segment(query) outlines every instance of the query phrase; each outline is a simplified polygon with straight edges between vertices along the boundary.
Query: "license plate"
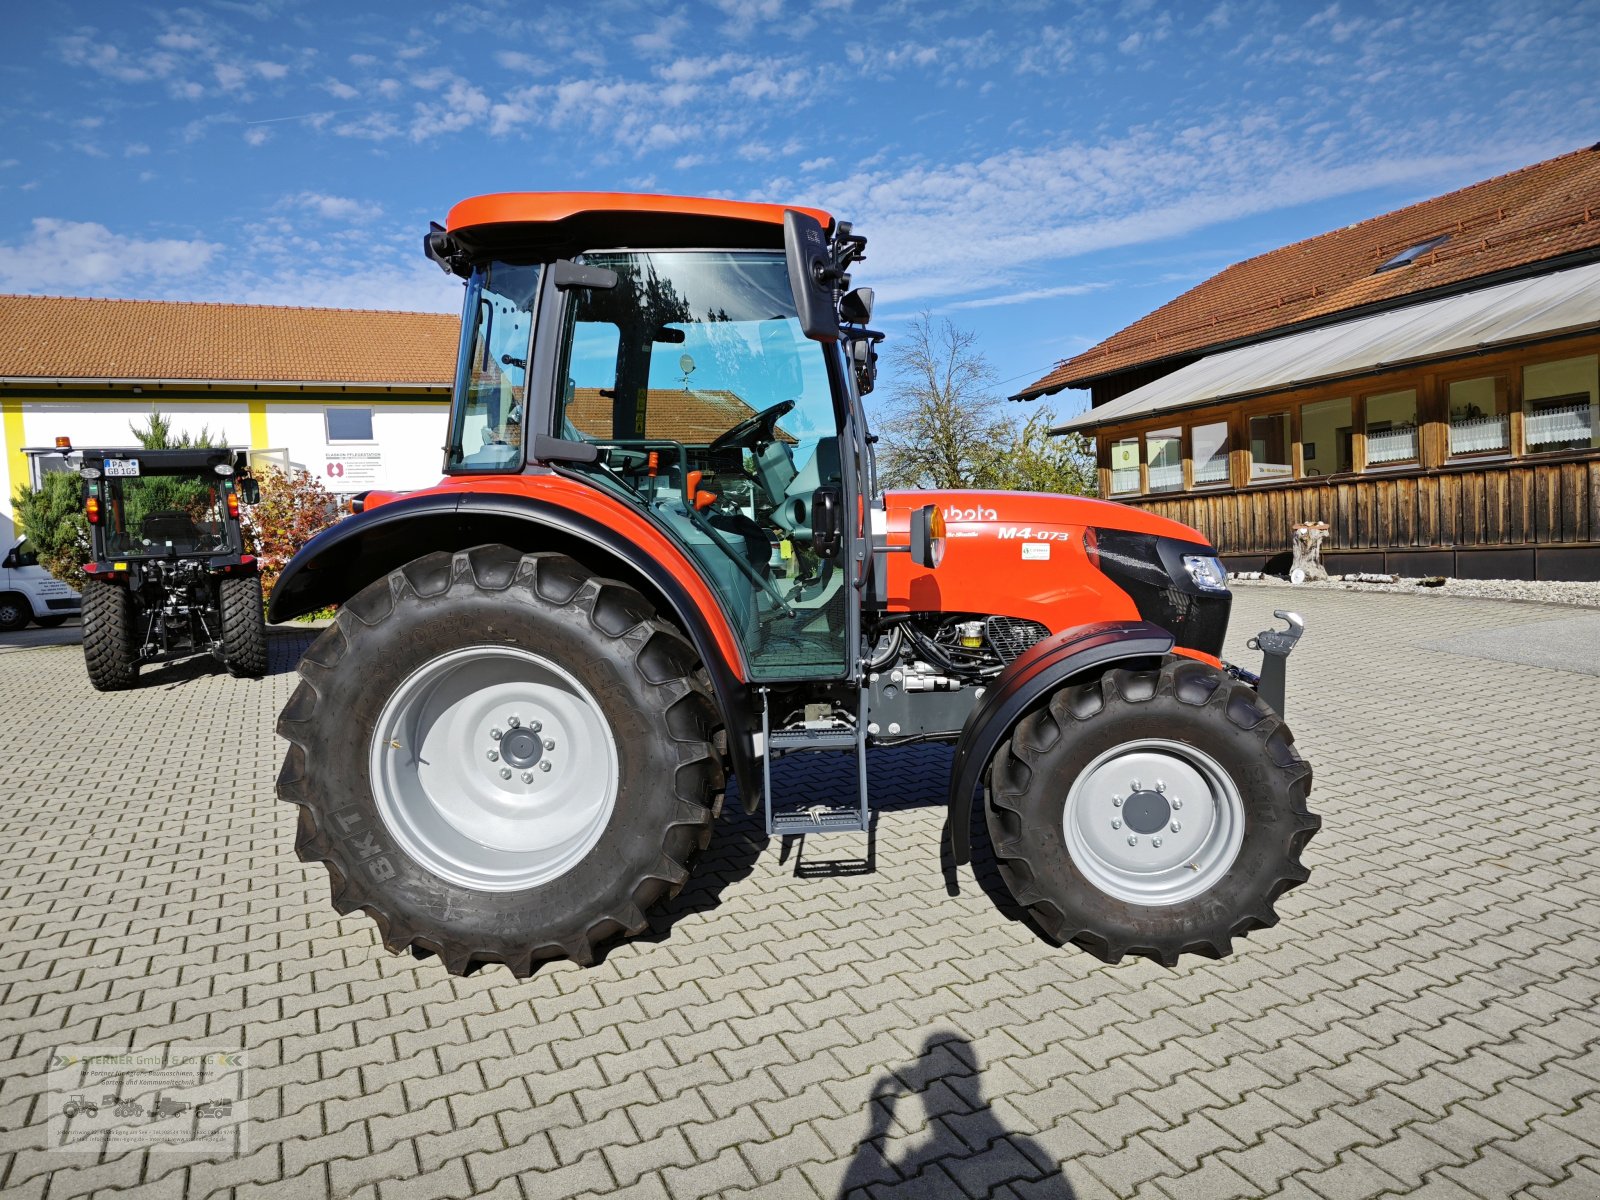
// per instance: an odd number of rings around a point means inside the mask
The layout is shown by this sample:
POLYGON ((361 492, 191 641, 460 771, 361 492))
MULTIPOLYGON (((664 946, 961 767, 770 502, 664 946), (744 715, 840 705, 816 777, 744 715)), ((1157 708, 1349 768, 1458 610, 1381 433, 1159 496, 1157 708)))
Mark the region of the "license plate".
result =
POLYGON ((140 475, 140 468, 138 459, 104 459, 104 472, 107 477, 135 477, 140 475))

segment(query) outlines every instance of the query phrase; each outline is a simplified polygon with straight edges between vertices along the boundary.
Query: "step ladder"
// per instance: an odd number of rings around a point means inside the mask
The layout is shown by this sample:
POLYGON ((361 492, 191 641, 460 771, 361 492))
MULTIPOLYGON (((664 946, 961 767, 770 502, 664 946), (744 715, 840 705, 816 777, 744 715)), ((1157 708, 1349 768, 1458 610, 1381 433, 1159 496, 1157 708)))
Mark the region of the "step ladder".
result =
POLYGON ((861 689, 855 729, 810 729, 770 731, 769 690, 762 687, 762 730, 764 751, 762 761, 764 807, 767 836, 800 836, 811 834, 870 831, 870 821, 866 759, 867 690, 861 689), (780 808, 774 796, 772 765, 777 755, 814 751, 854 752, 856 765, 856 795, 853 803, 841 804, 834 799, 780 808))

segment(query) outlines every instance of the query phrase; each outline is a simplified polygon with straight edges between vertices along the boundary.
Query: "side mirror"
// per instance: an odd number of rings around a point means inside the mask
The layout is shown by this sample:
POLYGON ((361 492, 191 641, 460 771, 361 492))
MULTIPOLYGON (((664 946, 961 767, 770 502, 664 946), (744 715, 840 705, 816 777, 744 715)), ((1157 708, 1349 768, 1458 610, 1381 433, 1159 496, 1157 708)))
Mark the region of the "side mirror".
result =
POLYGON ((870 321, 874 305, 874 292, 872 288, 860 287, 852 290, 842 297, 839 308, 842 319, 849 324, 864 325, 870 321))
POLYGON ((18 558, 16 550, 9 551, 1 562, 0 560, 0 569, 16 569, 18 566, 18 558))
POLYGON ((784 227, 786 259, 799 322, 806 337, 820 341, 836 341, 839 336, 838 316, 835 304, 835 285, 847 279, 833 266, 825 231, 816 219, 794 209, 785 210, 784 227))
POLYGON ((811 501, 810 521, 813 539, 813 547, 819 556, 826 559, 837 557, 843 546, 843 499, 842 488, 838 485, 825 485, 814 490, 811 501))
POLYGON ((936 505, 927 505, 912 513, 910 528, 911 540, 911 555, 914 562, 927 569, 936 569, 941 564, 946 544, 946 533, 943 515, 936 505))
POLYGON ((236 481, 236 486, 239 497, 243 503, 252 505, 260 503, 260 488, 257 480, 250 477, 241 477, 236 481))
POLYGON ((861 395, 868 394, 874 390, 877 371, 877 359, 876 344, 884 338, 883 333, 868 330, 850 337, 848 348, 850 358, 854 367, 858 390, 861 395))

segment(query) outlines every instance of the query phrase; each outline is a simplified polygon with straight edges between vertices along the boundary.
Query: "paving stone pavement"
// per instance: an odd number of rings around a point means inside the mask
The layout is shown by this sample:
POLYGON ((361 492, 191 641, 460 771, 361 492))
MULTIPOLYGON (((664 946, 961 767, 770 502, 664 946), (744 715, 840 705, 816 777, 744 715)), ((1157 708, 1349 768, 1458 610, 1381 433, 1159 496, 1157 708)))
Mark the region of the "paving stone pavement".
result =
MULTIPOLYGON (((367 918, 333 914, 324 873, 295 859, 292 810, 272 796, 281 745, 270 732, 304 636, 274 638, 273 676, 240 682, 199 664, 152 671, 136 693, 93 694, 74 646, 18 650, 0 659, 0 1193, 9 1197, 663 1197, 1233 1197, 1592 1197, 1600 1195, 1600 690, 1593 675, 1471 657, 1476 640, 1571 613, 1489 601, 1251 589, 1237 599, 1232 657, 1274 604, 1302 606, 1310 631, 1290 664, 1289 716, 1318 776, 1313 801, 1326 823, 1307 853, 1313 880, 1280 901, 1281 925, 1251 936, 1228 961, 1105 966, 1081 952, 1051 948, 996 902, 987 862, 947 896, 936 857, 948 749, 908 747, 877 755, 872 779, 881 812, 872 874, 813 877, 827 857, 861 854, 861 838, 816 839, 785 859, 742 814, 725 815, 693 881, 643 938, 618 946, 593 970, 561 963, 519 983, 500 968, 453 980, 435 963, 385 954, 367 918), (232 1045, 250 1051, 248 1152, 236 1157, 130 1151, 74 1157, 46 1149, 45 1066, 51 1046, 79 1041, 142 1049, 176 1040, 232 1045)), ((836 776, 788 771, 789 786, 827 792, 836 776)))

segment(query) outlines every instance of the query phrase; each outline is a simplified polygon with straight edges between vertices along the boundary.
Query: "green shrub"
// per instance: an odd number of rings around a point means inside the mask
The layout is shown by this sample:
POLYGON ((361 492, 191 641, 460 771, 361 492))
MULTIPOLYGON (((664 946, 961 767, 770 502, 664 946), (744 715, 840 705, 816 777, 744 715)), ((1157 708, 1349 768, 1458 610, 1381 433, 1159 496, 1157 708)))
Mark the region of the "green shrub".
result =
POLYGON ((19 530, 27 535, 29 550, 36 554, 40 565, 56 578, 74 587, 82 586, 82 566, 90 558, 90 543, 87 522, 83 512, 81 480, 76 472, 56 471, 45 475, 41 489, 19 488, 14 497, 13 510, 19 530))

